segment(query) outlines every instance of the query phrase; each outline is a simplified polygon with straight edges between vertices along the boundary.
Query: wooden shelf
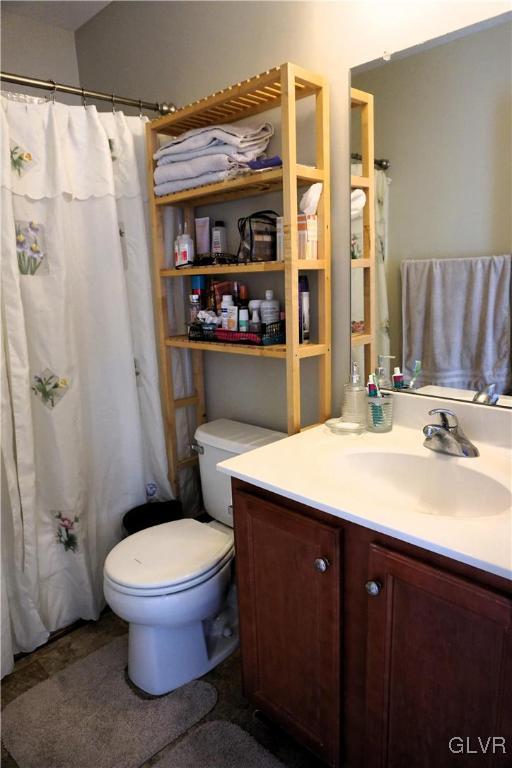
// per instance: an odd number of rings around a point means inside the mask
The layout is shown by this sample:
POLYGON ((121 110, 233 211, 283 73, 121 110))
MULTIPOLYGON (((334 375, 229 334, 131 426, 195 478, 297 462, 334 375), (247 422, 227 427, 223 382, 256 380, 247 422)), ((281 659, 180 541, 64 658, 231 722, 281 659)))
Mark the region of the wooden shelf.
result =
POLYGON ((352 259, 351 262, 351 268, 354 269, 361 269, 370 268, 371 266, 371 260, 368 258, 361 258, 357 259, 352 259))
POLYGON ((369 177, 352 175, 351 178, 351 189, 358 188, 363 188, 367 189, 370 185, 370 181, 369 177))
POLYGON ((293 434, 301 430, 301 359, 317 357, 318 388, 318 421, 323 423, 331 414, 331 292, 330 283, 331 261, 329 103, 328 85, 324 78, 290 63, 285 64, 181 108, 174 113, 149 122, 146 127, 147 153, 147 179, 152 238, 154 307, 159 355, 159 373, 169 474, 175 497, 180 498, 180 474, 189 464, 179 460, 177 411, 185 407, 194 408, 197 425, 207 421, 204 373, 204 352, 213 352, 257 358, 283 359, 286 378, 286 420, 288 433, 293 434), (187 336, 174 336, 169 326, 168 299, 168 279, 198 275, 238 275, 274 272, 283 275, 287 344, 262 346, 216 342, 189 341, 187 336), (161 145, 161 134, 176 137, 189 130, 232 122, 276 108, 280 109, 282 167, 249 173, 221 182, 158 197, 154 195, 154 156, 161 145), (263 195, 271 192, 281 192, 281 208, 284 220, 284 262, 198 266, 177 270, 167 263, 168 253, 165 246, 165 215, 167 206, 180 207, 189 232, 193 232, 197 207, 263 195), (318 207, 318 261, 298 260, 298 189, 317 182, 324 184, 318 207), (300 345, 298 337, 299 273, 316 271, 316 323, 318 343, 300 345), (314 167, 298 163, 296 149, 297 100, 311 96, 315 112, 314 160, 314 167), (177 350, 188 350, 193 390, 176 399, 173 378, 173 358, 177 350))
MULTIPOLYGON (((241 175, 233 179, 193 188, 160 197, 154 196, 154 202, 156 206, 177 205, 186 204, 196 206, 229 201, 246 197, 256 196, 283 189, 283 168, 278 168, 241 175)), ((297 165, 297 178, 298 186, 304 186, 323 180, 324 174, 316 168, 302 165, 297 165)))
MULTIPOLYGON (((245 264, 223 265, 215 265, 192 267, 186 267, 179 269, 170 268, 160 270, 160 276, 163 278, 169 278, 184 277, 198 275, 216 275, 221 276, 231 274, 235 274, 240 275, 252 273, 284 272, 286 268, 285 262, 273 262, 265 262, 245 264)), ((299 271, 320 271, 326 269, 325 260, 306 260, 301 259, 294 263, 299 271)))
POLYGON ((363 346, 368 345, 372 343, 372 335, 364 333, 351 333, 351 342, 353 347, 358 346, 363 346))
MULTIPOLYGON (((257 357, 267 357, 281 359, 286 359, 286 350, 287 348, 285 344, 264 346, 218 342, 196 341, 189 340, 187 336, 182 335, 167 338, 165 342, 168 347, 186 349, 190 349, 231 354, 252 356, 257 357)), ((309 344, 299 345, 298 350, 298 356, 300 359, 325 355, 329 350, 327 345, 318 343, 314 344, 309 344)))
MULTIPOLYGON (((161 133, 177 136, 190 129, 223 123, 236 121, 280 106, 285 92, 282 86, 282 74, 288 65, 284 64, 203 98, 178 109, 175 113, 153 120, 151 124, 154 130, 161 133)), ((296 100, 310 96, 318 92, 324 85, 323 78, 294 65, 295 74, 294 95, 296 100)))

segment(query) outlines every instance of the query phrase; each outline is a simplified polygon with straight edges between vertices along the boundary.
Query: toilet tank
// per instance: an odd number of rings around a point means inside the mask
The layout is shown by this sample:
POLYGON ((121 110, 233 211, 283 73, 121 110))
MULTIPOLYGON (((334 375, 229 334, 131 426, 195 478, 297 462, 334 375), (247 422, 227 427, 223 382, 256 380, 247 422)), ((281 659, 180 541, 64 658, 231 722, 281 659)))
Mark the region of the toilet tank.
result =
POLYGON ((216 469, 217 464, 233 456, 238 455, 287 437, 285 433, 271 430, 226 419, 219 419, 199 426, 195 433, 195 439, 199 447, 199 464, 203 499, 206 512, 213 518, 228 526, 233 527, 231 487, 231 480, 229 476, 220 473, 216 469))

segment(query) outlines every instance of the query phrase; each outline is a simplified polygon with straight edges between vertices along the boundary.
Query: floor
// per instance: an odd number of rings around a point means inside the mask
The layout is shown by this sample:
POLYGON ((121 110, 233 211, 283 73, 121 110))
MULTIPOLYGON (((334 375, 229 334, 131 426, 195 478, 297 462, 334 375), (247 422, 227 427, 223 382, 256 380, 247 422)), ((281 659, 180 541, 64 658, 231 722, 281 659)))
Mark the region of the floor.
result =
MULTIPOLYGON (((12 673, 2 681, 1 700, 2 709, 18 696, 40 682, 47 679, 74 662, 86 656, 127 631, 127 625, 106 609, 98 622, 88 622, 18 660, 12 673)), ((238 724, 278 758, 288 768, 322 768, 323 764, 281 731, 260 719, 243 695, 241 690, 240 659, 238 651, 203 678, 212 684, 218 692, 218 701, 213 710, 201 721, 222 719, 238 724)), ((17 764, 2 745, 1 768, 18 768, 17 764)), ((158 753, 139 768, 146 768, 158 765, 159 759, 158 753)))

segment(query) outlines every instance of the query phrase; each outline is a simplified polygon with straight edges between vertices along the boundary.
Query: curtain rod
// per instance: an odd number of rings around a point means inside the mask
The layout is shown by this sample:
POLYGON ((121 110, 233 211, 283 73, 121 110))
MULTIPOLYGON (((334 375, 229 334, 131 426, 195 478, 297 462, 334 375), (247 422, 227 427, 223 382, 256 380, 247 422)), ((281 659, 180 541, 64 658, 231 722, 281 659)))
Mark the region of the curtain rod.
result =
MULTIPOLYGON (((390 161, 384 158, 380 159, 375 158, 374 165, 377 169, 382 170, 386 170, 390 168, 390 161)), ((351 153, 351 160, 362 161, 362 155, 358 153, 351 153)))
POLYGON ((71 86, 57 83, 53 80, 43 80, 4 72, 0 72, 0 80, 6 82, 48 90, 54 93, 60 92, 80 96, 85 101, 86 98, 111 102, 113 107, 117 104, 121 104, 137 108, 158 112, 163 115, 175 112, 176 108, 175 104, 148 102, 138 99, 133 99, 103 92, 89 90, 79 87, 71 86))

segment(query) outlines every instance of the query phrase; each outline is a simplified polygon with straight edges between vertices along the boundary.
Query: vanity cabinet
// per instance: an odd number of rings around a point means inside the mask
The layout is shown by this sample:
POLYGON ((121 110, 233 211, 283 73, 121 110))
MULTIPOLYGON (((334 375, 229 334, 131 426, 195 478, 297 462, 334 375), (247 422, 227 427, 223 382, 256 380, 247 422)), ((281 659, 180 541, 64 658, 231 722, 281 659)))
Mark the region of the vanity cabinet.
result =
POLYGON ((509 765, 512 752, 512 584, 504 579, 234 480, 233 490, 244 690, 250 701, 330 765, 351 768, 443 768, 455 765, 499 768, 509 765))
POLYGON ((247 695, 255 705, 273 718, 330 765, 336 765, 339 753, 341 608, 340 603, 340 529, 291 512, 273 503, 240 491, 236 495, 234 509, 244 688, 247 695))
POLYGON ((492 737, 506 737, 507 699, 509 719, 511 715, 512 657, 512 605, 510 600, 465 579, 378 545, 370 544, 369 581, 366 695, 366 765, 387 768, 422 766, 475 765, 475 758, 480 768, 497 764, 504 758, 499 741, 492 742, 492 737))

